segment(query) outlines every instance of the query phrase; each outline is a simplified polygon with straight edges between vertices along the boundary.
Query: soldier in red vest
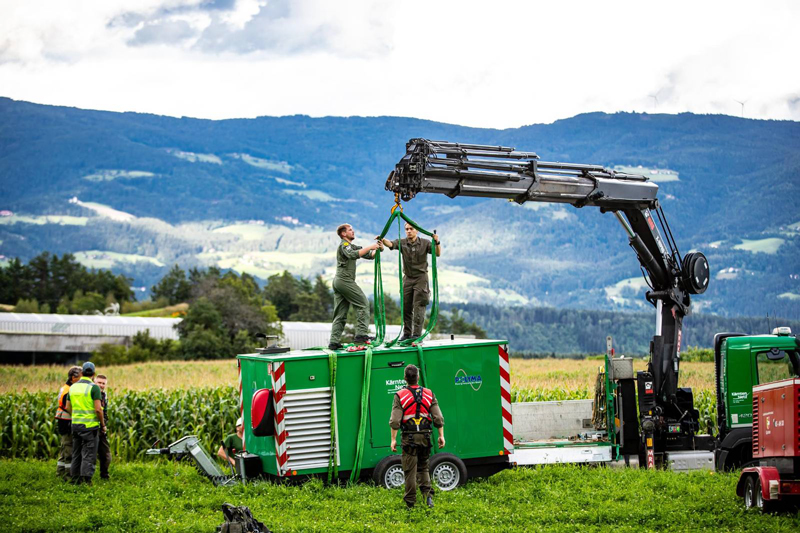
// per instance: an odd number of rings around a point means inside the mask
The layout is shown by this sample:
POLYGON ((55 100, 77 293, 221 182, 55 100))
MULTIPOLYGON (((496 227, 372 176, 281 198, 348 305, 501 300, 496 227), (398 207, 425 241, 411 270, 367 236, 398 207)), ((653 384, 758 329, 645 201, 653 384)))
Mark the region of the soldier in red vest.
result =
POLYGON ((418 385, 419 377, 419 370, 414 364, 406 366, 404 375, 407 386, 397 392, 394 397, 390 421, 391 433, 391 450, 397 452, 397 431, 402 428, 402 462, 405 478, 405 489, 404 500, 408 508, 413 508, 416 502, 416 493, 418 485, 428 506, 433 508, 432 488, 429 470, 429 461, 431 449, 431 434, 434 427, 438 429, 438 444, 440 449, 445 447, 444 428, 444 419, 435 396, 431 390, 418 385))

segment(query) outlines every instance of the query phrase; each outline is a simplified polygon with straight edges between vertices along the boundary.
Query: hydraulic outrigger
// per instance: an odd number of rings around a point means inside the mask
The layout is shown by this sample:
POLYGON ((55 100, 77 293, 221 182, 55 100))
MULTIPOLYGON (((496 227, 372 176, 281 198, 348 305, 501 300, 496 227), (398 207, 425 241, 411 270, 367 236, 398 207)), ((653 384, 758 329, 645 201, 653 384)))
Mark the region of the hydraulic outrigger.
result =
MULTIPOLYGON (((711 438, 698 437, 699 413, 694 407, 691 389, 678 387, 682 321, 691 311, 690 295, 704 293, 709 284, 709 265, 703 253, 694 252, 681 256, 657 197, 658 186, 643 176, 613 171, 602 166, 542 161, 536 153, 516 151, 515 148, 413 139, 407 143, 405 155, 388 177, 385 188, 408 202, 420 192, 444 194, 452 198, 463 196, 507 199, 521 204, 527 202, 567 203, 577 207, 594 206, 605 212, 612 212, 623 227, 651 286, 645 297, 657 310, 655 334, 651 343, 648 371, 637 373, 637 382, 640 419, 635 418, 635 409, 628 408, 626 416, 620 417, 621 433, 629 435, 623 442, 622 454, 636 454, 650 467, 663 460, 665 452, 713 449, 711 438)), ((632 385, 627 392, 623 389, 621 403, 634 401, 632 385)))

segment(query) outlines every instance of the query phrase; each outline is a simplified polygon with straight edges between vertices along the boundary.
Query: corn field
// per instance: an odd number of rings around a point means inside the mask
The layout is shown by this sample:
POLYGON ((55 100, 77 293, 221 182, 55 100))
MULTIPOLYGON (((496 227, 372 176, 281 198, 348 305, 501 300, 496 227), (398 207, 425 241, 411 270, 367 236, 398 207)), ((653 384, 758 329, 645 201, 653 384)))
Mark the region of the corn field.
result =
MULTIPOLYGON (((110 447, 115 460, 129 461, 142 458, 149 447, 163 447, 183 436, 193 434, 198 436, 208 451, 214 454, 226 435, 234 432, 238 411, 238 393, 234 387, 196 388, 168 391, 153 389, 146 391, 127 391, 111 397, 108 409, 109 422, 108 426, 110 447)), ((60 439, 53 416, 55 412, 55 394, 42 392, 24 392, 0 395, 0 420, 2 424, 0 439, 0 458, 55 458, 58 453, 60 439)))

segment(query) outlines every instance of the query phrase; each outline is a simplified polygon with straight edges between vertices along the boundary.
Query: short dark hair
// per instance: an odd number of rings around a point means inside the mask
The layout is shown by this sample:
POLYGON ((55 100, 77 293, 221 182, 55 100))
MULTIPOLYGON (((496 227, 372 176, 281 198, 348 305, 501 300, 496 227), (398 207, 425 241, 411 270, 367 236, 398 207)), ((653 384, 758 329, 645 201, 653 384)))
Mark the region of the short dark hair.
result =
POLYGON ((405 369, 404 375, 405 381, 410 385, 414 385, 418 384, 419 376, 419 369, 415 365, 409 364, 405 369))
POLYGON ((345 223, 338 226, 336 231, 338 236, 342 239, 343 233, 348 227, 351 227, 351 225, 347 223, 345 223))
POLYGON ((108 379, 105 375, 99 374, 96 376, 94 377, 97 379, 108 379))
POLYGON ((82 370, 82 376, 85 377, 90 377, 94 376, 94 370, 91 368, 86 368, 82 370))

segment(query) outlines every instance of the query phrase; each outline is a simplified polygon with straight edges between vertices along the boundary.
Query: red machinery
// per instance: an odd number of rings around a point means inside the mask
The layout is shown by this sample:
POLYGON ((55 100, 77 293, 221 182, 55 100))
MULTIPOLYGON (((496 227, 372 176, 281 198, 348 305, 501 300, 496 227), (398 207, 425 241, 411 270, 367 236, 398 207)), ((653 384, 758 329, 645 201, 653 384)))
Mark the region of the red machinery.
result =
POLYGON ((781 503, 800 503, 800 378, 796 377, 753 386, 753 410, 752 439, 754 466, 743 469, 737 487, 737 495, 744 497, 746 507, 756 507, 765 512, 775 511, 781 503))

